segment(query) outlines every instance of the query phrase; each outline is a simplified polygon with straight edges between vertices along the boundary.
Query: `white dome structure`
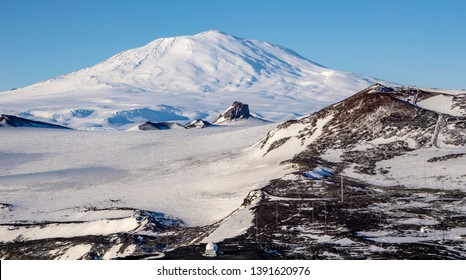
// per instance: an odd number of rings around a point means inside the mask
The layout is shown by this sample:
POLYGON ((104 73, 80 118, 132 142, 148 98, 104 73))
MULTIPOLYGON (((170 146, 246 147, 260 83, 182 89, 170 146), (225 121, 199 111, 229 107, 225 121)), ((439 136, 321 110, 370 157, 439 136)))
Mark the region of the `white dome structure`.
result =
POLYGON ((217 255, 218 250, 218 246, 214 243, 212 242, 210 242, 206 244, 205 253, 203 255, 207 257, 216 257, 217 255))

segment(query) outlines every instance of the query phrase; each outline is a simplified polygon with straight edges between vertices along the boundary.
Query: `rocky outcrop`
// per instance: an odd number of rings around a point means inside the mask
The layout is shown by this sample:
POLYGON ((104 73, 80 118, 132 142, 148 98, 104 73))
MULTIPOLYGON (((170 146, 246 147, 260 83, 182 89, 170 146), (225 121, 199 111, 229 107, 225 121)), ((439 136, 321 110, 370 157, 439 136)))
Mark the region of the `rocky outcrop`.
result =
POLYGON ((199 128, 204 128, 212 126, 213 125, 209 122, 201 119, 196 119, 198 120, 193 120, 193 121, 189 123, 184 126, 186 129, 199 128))
POLYGON ((186 128, 182 125, 177 123, 167 122, 159 122, 155 123, 147 121, 147 122, 144 123, 139 125, 138 128, 140 130, 146 131, 147 130, 166 130, 171 129, 186 128))
POLYGON ((246 119, 267 123, 269 123, 269 121, 262 119, 257 117, 251 113, 250 112, 248 104, 240 103, 242 102, 235 101, 231 106, 222 113, 219 116, 213 123, 214 124, 223 124, 237 121, 242 120, 248 120, 246 119))
POLYGON ((23 127, 42 128, 63 129, 70 129, 70 128, 63 126, 37 121, 32 120, 11 115, 6 115, 2 114, 1 116, 0 114, 0 127, 2 126, 17 127, 23 127))
POLYGON ((249 107, 248 105, 237 101, 235 101, 230 107, 221 114, 219 116, 213 123, 216 124, 222 123, 229 122, 242 119, 248 119, 252 117, 250 114, 249 107))

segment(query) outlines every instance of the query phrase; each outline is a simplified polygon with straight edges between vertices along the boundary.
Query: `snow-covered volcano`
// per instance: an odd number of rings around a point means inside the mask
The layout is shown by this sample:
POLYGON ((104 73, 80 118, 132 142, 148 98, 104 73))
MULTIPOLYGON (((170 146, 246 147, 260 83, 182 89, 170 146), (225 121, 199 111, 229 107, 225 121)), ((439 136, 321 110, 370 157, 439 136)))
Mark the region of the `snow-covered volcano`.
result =
POLYGON ((84 127, 103 127, 124 128, 128 125, 145 121, 159 121, 205 119, 212 120, 235 100, 240 100, 256 108, 255 115, 273 121, 282 121, 314 111, 339 100, 376 82, 374 78, 329 69, 304 58, 291 50, 274 44, 239 38, 217 31, 207 31, 196 35, 157 39, 142 47, 122 52, 94 66, 13 91, 0 93, 0 112, 6 114, 16 114, 44 121, 50 121, 75 128, 84 127))

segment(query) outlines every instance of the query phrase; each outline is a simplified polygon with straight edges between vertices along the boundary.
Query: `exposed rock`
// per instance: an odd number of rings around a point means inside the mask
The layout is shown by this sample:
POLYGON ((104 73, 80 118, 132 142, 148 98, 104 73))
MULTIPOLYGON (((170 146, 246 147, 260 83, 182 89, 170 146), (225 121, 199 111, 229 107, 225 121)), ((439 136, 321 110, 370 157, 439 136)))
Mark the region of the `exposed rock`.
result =
POLYGON ((260 143, 265 156, 275 150, 292 149, 289 155, 289 162, 301 165, 306 165, 330 150, 340 150, 339 161, 357 165, 355 169, 366 174, 375 174, 375 167, 377 162, 399 156, 411 151, 423 148, 439 147, 447 145, 461 146, 466 144, 466 132, 462 128, 466 122, 466 116, 454 116, 419 107, 415 100, 424 100, 444 94, 440 92, 430 92, 409 87, 389 88, 379 84, 375 84, 338 103, 323 109, 307 117, 286 122, 268 133, 267 137, 260 143))
POLYGON ((155 123, 147 121, 148 122, 143 123, 138 126, 139 130, 144 130, 142 131, 151 130, 164 130, 180 128, 186 128, 182 125, 177 123, 167 122, 159 122, 155 123))
POLYGON ((460 153, 456 154, 449 154, 444 156, 438 157, 434 157, 426 161, 429 162, 433 162, 446 161, 450 159, 455 159, 461 157, 466 156, 466 153, 460 153))
POLYGON ((240 103, 242 102, 235 101, 230 107, 221 114, 219 116, 213 123, 215 124, 233 121, 243 119, 248 119, 254 117, 250 115, 249 106, 246 104, 240 103))
POLYGON ((0 114, 0 126, 23 127, 45 128, 62 129, 70 129, 70 128, 63 126, 47 123, 46 122, 36 121, 28 119, 10 115, 6 115, 2 114, 1 116, 0 114))
POLYGON ((188 129, 197 128, 205 128, 213 125, 209 122, 201 119, 196 119, 198 120, 193 120, 193 121, 185 125, 184 127, 188 129))

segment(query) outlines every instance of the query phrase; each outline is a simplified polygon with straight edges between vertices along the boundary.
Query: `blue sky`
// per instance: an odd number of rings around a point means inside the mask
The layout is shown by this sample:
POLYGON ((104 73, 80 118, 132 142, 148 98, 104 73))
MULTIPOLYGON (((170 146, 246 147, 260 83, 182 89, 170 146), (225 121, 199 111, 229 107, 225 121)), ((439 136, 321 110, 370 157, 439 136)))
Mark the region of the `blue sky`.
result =
POLYGON ((123 50, 141 46, 157 38, 193 34, 208 30, 216 29, 240 37, 265 41, 287 47, 311 60, 328 67, 362 74, 407 85, 443 88, 466 88, 466 1, 398 0, 383 1, 355 0, 351 1, 273 0, 266 1, 248 0, 223 1, 219 0, 162 0, 81 0, 77 1, 51 0, 0 0, 0 91, 23 86, 93 65, 123 50))

